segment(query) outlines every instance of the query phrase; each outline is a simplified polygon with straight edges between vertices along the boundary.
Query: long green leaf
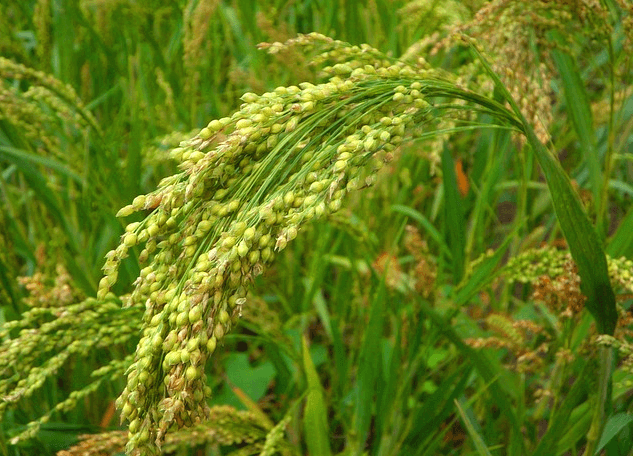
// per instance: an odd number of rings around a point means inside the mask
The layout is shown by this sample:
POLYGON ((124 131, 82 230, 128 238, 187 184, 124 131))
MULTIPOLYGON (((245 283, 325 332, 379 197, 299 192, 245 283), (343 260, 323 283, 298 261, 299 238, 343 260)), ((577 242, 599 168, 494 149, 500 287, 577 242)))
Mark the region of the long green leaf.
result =
POLYGON ((581 278, 581 290, 587 298, 586 307, 595 319, 598 330, 601 334, 613 334, 617 321, 617 313, 615 303, 615 296, 609 278, 606 257, 596 232, 583 208, 580 198, 571 185, 570 180, 555 157, 537 138, 532 128, 525 119, 515 101, 482 55, 473 46, 473 48, 500 92, 512 107, 516 115, 523 122, 523 131, 536 156, 546 178, 558 220, 578 269, 578 273, 581 278))
POLYGON ((468 379, 472 371, 472 366, 465 364, 453 373, 442 379, 442 381, 435 392, 426 398, 411 420, 412 426, 409 433, 409 441, 407 442, 412 448, 417 447, 426 451, 426 454, 433 454, 430 447, 438 446, 441 434, 437 434, 437 423, 445 421, 449 417, 453 410, 453 402, 459 395, 463 394, 466 387, 468 379))
POLYGON ((629 413, 620 413, 610 417, 605 426, 602 436, 594 454, 596 455, 613 439, 625 428, 633 422, 633 415, 629 413))
POLYGON ((442 155, 442 161, 443 181, 445 204, 445 232, 448 240, 448 244, 452 254, 453 277, 456 283, 460 282, 464 274, 465 258, 465 228, 463 211, 462 207, 463 203, 457 185, 457 178, 452 157, 446 148, 442 155))
POLYGON ((590 185, 594 200, 598 203, 603 180, 600 161, 595 146, 595 137, 591 109, 585 88, 575 61, 571 56, 555 49, 552 54, 562 81, 566 103, 566 107, 579 140, 581 150, 589 175, 590 185))
POLYGON ((533 453, 533 456, 549 456, 555 454, 555 449, 561 435, 565 435, 570 426, 569 419, 574 408, 583 400, 586 395, 590 385, 590 379, 595 369, 595 365, 589 362, 585 364, 584 368, 574 383, 563 401, 550 420, 548 429, 541 439, 538 446, 533 453))
POLYGON ((454 402, 462 419, 466 426, 467 431, 473 441, 478 452, 482 456, 492 456, 483 438, 477 429, 476 422, 475 424, 468 415, 463 409, 463 408, 457 398, 454 402))
POLYGON ((384 307, 387 299, 384 280, 382 280, 371 304, 371 309, 369 319, 360 353, 358 364, 357 385, 357 391, 354 418, 355 430, 358 437, 359 450, 363 448, 369 432, 373 411, 373 405, 375 401, 375 393, 377 381, 380 374, 382 361, 380 347, 380 342, 385 314, 384 307))
POLYGON ((600 333, 613 334, 617 321, 617 313, 615 303, 615 296, 610 283, 606 258, 604 251, 596 233, 584 210, 577 194, 573 189, 570 181, 560 165, 546 148, 539 141, 530 127, 526 124, 528 139, 534 150, 547 180, 556 213, 562 230, 578 268, 578 272, 581 278, 581 291, 587 296, 586 307, 596 320, 597 328, 600 333))
POLYGON ((329 433, 327 419, 327 409, 323 392, 323 389, 310 354, 307 342, 304 336, 302 341, 303 349, 303 362, 308 384, 308 390, 303 420, 304 430, 307 447, 311 456, 331 456, 331 451, 329 444, 329 433))
POLYGON ((505 254, 512 238, 508 236, 503 244, 496 249, 495 253, 489 256, 485 257, 468 278, 464 279, 464 283, 458 288, 453 298, 456 306, 463 306, 484 286, 491 282, 496 276, 494 270, 505 254))
POLYGON ((80 184, 82 183, 82 177, 72 171, 68 165, 59 162, 51 158, 36 155, 20 149, 12 147, 0 145, 0 158, 6 158, 10 160, 14 158, 22 159, 32 163, 35 165, 42 165, 60 173, 60 175, 64 176, 80 184))
POLYGON ((591 406, 590 402, 584 402, 575 408, 572 412, 569 419, 571 424, 557 441, 555 454, 560 455, 567 454, 568 451, 576 447, 576 444, 584 438, 590 428, 592 419, 591 406))
POLYGON ((608 244, 606 251, 611 257, 630 256, 631 247, 633 246, 633 209, 631 209, 625 217, 621 221, 615 233, 608 244))
POLYGON ((408 206, 399 204, 395 204, 390 207, 391 211, 403 214, 417 222, 424 230, 439 246, 444 254, 449 258, 453 257, 451 251, 444 240, 441 234, 423 214, 408 206))
POLYGON ((512 450, 519 454, 523 453, 523 441, 517 437, 521 435, 521 424, 518 419, 509 390, 509 386, 498 380, 500 371, 495 368, 493 364, 487 356, 485 352, 473 348, 469 345, 465 343, 463 339, 453 327, 434 309, 428 304, 420 300, 418 303, 422 312, 441 330, 443 335, 452 343, 453 343, 466 359, 470 361, 483 381, 487 383, 493 402, 501 409, 501 413, 506 417, 512 429, 513 436, 518 436, 510 443, 512 450))

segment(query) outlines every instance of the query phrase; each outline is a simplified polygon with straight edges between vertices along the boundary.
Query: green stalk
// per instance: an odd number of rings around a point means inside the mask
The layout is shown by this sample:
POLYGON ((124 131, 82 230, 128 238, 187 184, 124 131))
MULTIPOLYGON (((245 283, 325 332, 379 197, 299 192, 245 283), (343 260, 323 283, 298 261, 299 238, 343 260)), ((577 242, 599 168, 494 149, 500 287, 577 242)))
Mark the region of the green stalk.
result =
POLYGON ((609 61, 609 119, 606 156, 604 162, 604 174, 606 177, 603 181, 602 192, 600 200, 600 205, 597 209, 597 223, 603 225, 605 233, 608 226, 607 214, 608 202, 609 176, 613 167, 615 134, 614 125, 615 101, 615 58, 613 44, 611 37, 607 38, 609 61))
POLYGON ((586 456, 590 456, 595 453, 596 447, 603 432, 605 424, 605 409, 609 396, 608 392, 611 381, 611 369, 613 361, 613 351, 612 347, 600 347, 599 358, 599 371, 597 401, 593 414, 591 426, 587 435, 587 444, 584 454, 586 456))

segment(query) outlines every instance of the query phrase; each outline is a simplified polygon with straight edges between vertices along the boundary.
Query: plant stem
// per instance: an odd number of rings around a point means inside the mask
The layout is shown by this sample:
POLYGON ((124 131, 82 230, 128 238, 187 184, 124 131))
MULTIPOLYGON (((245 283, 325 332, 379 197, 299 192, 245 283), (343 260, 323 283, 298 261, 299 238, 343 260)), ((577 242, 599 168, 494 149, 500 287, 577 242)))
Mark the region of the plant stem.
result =
POLYGON ((602 194, 600 200, 600 205, 598 208, 596 224, 602 234, 608 230, 609 221, 607 221, 609 177, 613 168, 615 133, 614 119, 615 109, 615 58, 613 44, 610 36, 607 40, 608 45, 609 63, 609 118, 608 127, 607 148, 604 163, 604 174, 606 177, 603 183, 602 194))
POLYGON ((605 423, 605 406, 607 405, 609 385, 611 381, 611 370, 613 358, 613 349, 610 347, 600 347, 599 358, 599 367, 598 390, 597 403, 593 414, 592 423, 587 436, 587 445, 584 452, 584 456, 590 456, 594 454, 598 443, 603 431, 605 423))

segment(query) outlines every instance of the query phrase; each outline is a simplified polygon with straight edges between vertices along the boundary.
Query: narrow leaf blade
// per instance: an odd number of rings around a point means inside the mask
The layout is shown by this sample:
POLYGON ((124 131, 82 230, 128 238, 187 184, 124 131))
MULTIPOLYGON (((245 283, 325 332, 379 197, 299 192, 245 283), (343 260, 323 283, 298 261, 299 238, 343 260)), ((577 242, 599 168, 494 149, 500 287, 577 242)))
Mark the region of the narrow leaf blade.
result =
POLYGON ((304 336, 302 343, 303 343, 303 360, 304 368, 308 384, 308 390, 303 420, 305 437, 310 456, 331 456, 331 450, 329 444, 329 432, 327 420, 327 408, 325 402, 323 391, 317 372, 309 352, 307 341, 304 336))

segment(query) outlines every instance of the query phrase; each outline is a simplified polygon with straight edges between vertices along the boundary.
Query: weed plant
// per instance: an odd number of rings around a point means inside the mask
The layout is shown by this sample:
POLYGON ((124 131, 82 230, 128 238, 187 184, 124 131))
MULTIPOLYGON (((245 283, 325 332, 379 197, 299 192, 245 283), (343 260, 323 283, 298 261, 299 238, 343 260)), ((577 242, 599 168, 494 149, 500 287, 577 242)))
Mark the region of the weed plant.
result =
POLYGON ((633 212, 631 198, 633 6, 625 0, 594 2, 463 1, 279 2, 272 1, 102 2, 38 0, 0 5, 0 148, 2 205, 0 239, 0 451, 4 454, 112 455, 201 454, 254 455, 505 455, 633 455, 633 337, 630 307, 633 290, 633 212))

